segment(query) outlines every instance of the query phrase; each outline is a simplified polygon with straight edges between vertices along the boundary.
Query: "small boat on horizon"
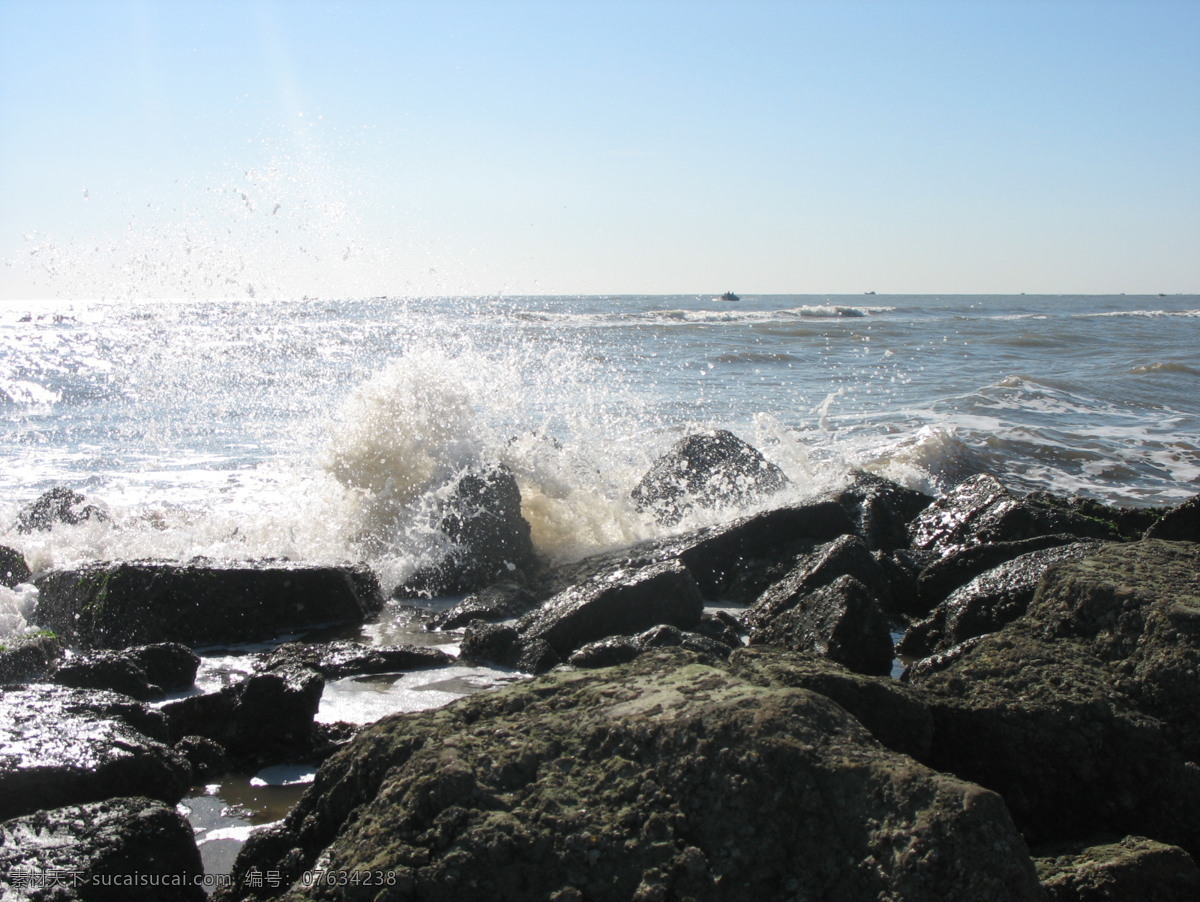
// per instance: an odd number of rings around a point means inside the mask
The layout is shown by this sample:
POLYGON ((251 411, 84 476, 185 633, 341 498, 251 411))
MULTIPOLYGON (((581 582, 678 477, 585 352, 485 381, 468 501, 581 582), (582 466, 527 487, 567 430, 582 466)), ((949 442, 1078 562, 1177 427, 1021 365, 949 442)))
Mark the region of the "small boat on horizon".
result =
POLYGON ((740 297, 736 294, 731 291, 727 291, 719 297, 719 300, 726 301, 739 301, 740 297))

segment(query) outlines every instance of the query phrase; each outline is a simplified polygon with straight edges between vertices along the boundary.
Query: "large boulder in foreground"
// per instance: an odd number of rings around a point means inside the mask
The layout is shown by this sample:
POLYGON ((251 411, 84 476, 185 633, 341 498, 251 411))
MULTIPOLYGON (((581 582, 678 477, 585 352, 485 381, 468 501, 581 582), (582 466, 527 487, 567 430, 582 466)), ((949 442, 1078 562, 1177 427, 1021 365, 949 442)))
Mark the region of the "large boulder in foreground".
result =
POLYGON ((37 684, 27 688, 0 692, 0 821, 42 809, 101 800, 117 796, 146 795, 174 805, 181 799, 191 779, 191 769, 185 760, 165 745, 167 727, 161 714, 127 697, 111 693, 37 684))
POLYGON ((387 897, 438 900, 654 899, 741 900, 804 898, 831 900, 1042 900, 1031 858, 998 796, 885 749, 839 705, 806 689, 755 683, 677 651, 649 652, 630 665, 598 671, 558 673, 457 702, 441 710, 385 718, 324 764, 313 786, 281 825, 252 835, 234 868, 237 888, 220 898, 248 898, 265 893, 245 879, 254 872, 280 871, 291 899, 361 899, 361 889, 330 882, 305 888, 301 875, 316 865, 326 875, 365 870, 395 875, 387 897))
POLYGON ((201 859, 190 825, 175 809, 149 798, 129 797, 38 812, 0 823, 0 897, 6 900, 24 899, 69 902, 75 900, 128 900, 132 902, 201 902, 205 899, 201 859))
POLYGON ((1146 541, 1107 546, 1089 558, 1056 566, 1046 573, 1024 617, 976 642, 944 668, 912 678, 933 710, 936 737, 930 764, 999 791, 1032 843, 1078 839, 1102 830, 1117 835, 1140 835, 1181 846, 1194 856, 1200 849, 1200 689, 1200 545, 1146 541))
POLYGON ((690 507, 715 508, 741 507, 760 500, 784 488, 788 483, 787 477, 779 467, 769 461, 756 449, 727 430, 718 429, 686 436, 656 461, 630 493, 639 510, 649 510, 661 523, 676 524, 690 507))
POLYGON ((361 622, 379 610, 383 602, 376 577, 364 567, 245 562, 240 564, 145 562, 91 564, 76 570, 54 571, 35 580, 40 593, 33 619, 38 625, 52 630, 70 644, 104 649, 171 641, 194 647, 259 641, 321 625, 361 622))

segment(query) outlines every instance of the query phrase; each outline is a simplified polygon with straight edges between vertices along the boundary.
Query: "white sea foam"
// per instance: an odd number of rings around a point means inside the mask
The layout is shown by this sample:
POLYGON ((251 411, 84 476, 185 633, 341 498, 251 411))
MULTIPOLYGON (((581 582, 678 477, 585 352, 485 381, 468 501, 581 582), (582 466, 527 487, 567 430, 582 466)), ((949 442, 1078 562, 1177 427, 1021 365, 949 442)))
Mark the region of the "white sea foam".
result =
POLYGON ((13 588, 0 585, 0 644, 9 639, 30 632, 33 628, 29 623, 38 598, 38 591, 32 584, 21 584, 13 588))

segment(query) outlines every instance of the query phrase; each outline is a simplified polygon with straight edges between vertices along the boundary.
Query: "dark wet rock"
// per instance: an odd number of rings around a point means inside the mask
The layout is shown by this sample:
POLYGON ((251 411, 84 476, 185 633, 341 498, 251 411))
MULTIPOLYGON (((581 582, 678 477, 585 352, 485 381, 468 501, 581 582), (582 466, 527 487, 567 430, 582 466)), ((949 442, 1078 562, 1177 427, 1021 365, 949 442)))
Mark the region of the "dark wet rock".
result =
POLYGON ((8 640, 8 644, 0 651, 0 685, 17 685, 42 680, 51 672, 63 655, 63 647, 58 638, 51 634, 42 632, 24 635, 8 640))
POLYGON ((203 868, 191 827, 179 813, 159 801, 142 797, 124 797, 33 813, 0 823, 0 895, 6 900, 28 899, 49 902, 126 902, 201 902, 206 898, 202 883, 203 868))
POLYGON ((235 758, 264 763, 270 763, 305 754, 311 749, 314 732, 314 724, 325 682, 320 674, 308 667, 280 667, 270 672, 255 673, 243 681, 210 694, 188 697, 166 703, 161 709, 168 718, 171 738, 176 742, 189 735, 206 737, 220 744, 235 758))
POLYGON ((22 554, 14 549, 4 546, 0 546, 0 585, 11 588, 29 581, 32 574, 22 554))
POLYGON ((530 588, 540 600, 617 570, 635 570, 651 564, 677 560, 689 570, 706 600, 746 604, 752 602, 769 586, 789 572, 798 554, 808 553, 821 544, 853 532, 855 526, 840 505, 830 500, 776 509, 741 518, 729 524, 714 526, 553 567, 538 575, 530 588))
POLYGON ((716 509, 744 506, 761 500, 785 487, 789 480, 779 467, 765 459, 760 452, 727 430, 719 429, 691 435, 681 440, 657 460, 632 490, 631 495, 638 509, 651 511, 661 523, 676 524, 690 507, 716 509))
POLYGON ((150 682, 145 672, 136 662, 117 652, 94 652, 80 654, 62 661, 50 676, 49 681, 64 686, 82 689, 98 689, 120 693, 142 701, 147 701, 161 698, 165 693, 163 688, 150 682))
POLYGON ((511 625, 474 621, 466 627, 460 646, 460 660, 481 663, 493 663, 505 667, 515 667, 521 652, 519 632, 511 625))
POLYGON ((544 638, 534 638, 520 644, 517 658, 514 665, 515 669, 527 673, 537 674, 546 672, 562 663, 562 657, 550 643, 544 638))
POLYGON ((320 625, 360 622, 379 610, 383 602, 375 575, 363 567, 248 562, 234 565, 139 562, 92 564, 76 570, 55 571, 36 579, 40 594, 33 621, 56 632, 69 643, 87 647, 114 648, 167 641, 197 646, 258 641, 320 625))
POLYGON ((390 646, 370 646, 348 640, 326 643, 286 643, 265 654, 255 666, 266 673, 281 668, 309 667, 330 680, 355 675, 399 672, 443 666, 455 660, 441 650, 432 647, 404 645, 390 646))
POLYGON ((515 619, 529 612, 537 606, 537 599, 527 587, 515 581, 505 580, 469 595, 445 611, 436 614, 427 622, 427 629, 442 630, 463 628, 473 620, 496 621, 515 619))
POLYGON ((1200 542, 1200 495, 1196 495, 1174 508, 1167 511, 1155 522, 1146 529, 1145 538, 1180 541, 1200 542))
POLYGON ((861 674, 890 675, 894 654, 888 622, 878 605, 876 596, 853 576, 840 576, 831 583, 804 594, 794 606, 776 616, 763 626, 752 628, 749 633, 750 645, 771 645, 825 656, 861 674))
POLYGON ((89 521, 106 522, 110 519, 107 513, 84 496, 65 487, 58 486, 47 491, 32 503, 19 512, 16 523, 17 530, 22 533, 51 530, 56 524, 77 525, 89 521))
POLYGON ((232 769, 233 765, 225 748, 213 739, 196 735, 184 735, 172 747, 188 761, 192 769, 194 781, 204 780, 212 776, 225 773, 232 769))
POLYGON ((916 660, 910 660, 897 645, 897 656, 907 663, 900 677, 901 681, 918 683, 926 677, 950 666, 968 653, 987 637, 978 636, 967 640, 941 652, 934 653, 916 660))
POLYGON ((607 667, 627 663, 646 651, 653 648, 680 647, 699 655, 726 658, 733 650, 733 646, 695 632, 681 630, 674 626, 659 625, 636 636, 626 636, 612 637, 585 645, 570 656, 567 663, 574 667, 585 668, 607 667))
POLYGON ((895 751, 923 761, 931 752, 934 730, 932 713, 919 693, 892 679, 856 673, 826 657, 763 646, 736 649, 729 660, 731 672, 755 684, 801 688, 816 692, 836 702, 857 719, 880 743, 895 751))
POLYGON ((742 638, 744 631, 742 623, 730 613, 726 611, 721 610, 710 612, 706 611, 699 621, 691 630, 695 633, 717 641, 732 648, 738 648, 743 646, 742 638))
POLYGON ((757 630, 767 629, 779 616, 800 606, 810 594, 844 576, 851 576, 872 592, 876 599, 889 591, 885 574, 875 557, 858 536, 844 535, 794 559, 790 569, 783 577, 766 589, 743 616, 752 638, 757 630))
POLYGON ((508 467, 498 466, 484 472, 468 471, 460 475, 448 492, 437 527, 453 547, 450 553, 441 561, 416 573, 395 590, 394 597, 402 598, 447 596, 472 592, 531 570, 535 563, 530 526, 522 514, 520 488, 508 467))
POLYGON ((919 514, 909 525, 912 547, 949 552, 961 547, 1018 540, 1055 534, 1069 534, 1077 537, 1110 540, 1130 539, 1141 535, 1122 532, 1122 526, 1128 513, 1092 501, 1064 498, 1040 492, 1023 496, 1006 488, 993 476, 981 474, 962 482, 919 514))
POLYGON ((634 635, 661 623, 686 629, 696 625, 703 613, 703 599, 688 569, 678 562, 667 561, 628 572, 617 570, 563 591, 520 620, 517 629, 523 647, 542 639, 561 660, 588 643, 618 635, 634 635))
POLYGON ((93 651, 74 654, 60 663, 49 677, 49 681, 74 688, 102 689, 124 694, 143 701, 162 698, 167 691, 185 689, 192 686, 199 666, 199 658, 188 647, 175 643, 160 643, 152 645, 133 647, 116 651, 93 651))
POLYGON ((892 622, 901 623, 924 613, 919 602, 919 577, 932 558, 929 552, 915 552, 909 549, 898 549, 891 552, 875 551, 871 553, 877 565, 886 589, 880 599, 881 606, 892 622))
POLYGON ((909 547, 908 523, 935 500, 931 496, 908 488, 874 474, 863 471, 855 471, 850 485, 836 494, 834 498, 846 511, 855 524, 855 530, 871 550, 890 551, 909 547))
POLYGON ((971 638, 993 632, 1024 614, 1044 573, 1054 565, 1083 558, 1103 547, 1101 542, 1077 542, 1072 544, 1028 552, 980 574, 956 590, 925 619, 911 625, 897 645, 897 653, 906 657, 920 658, 947 650, 971 638))
POLYGON ((176 642, 162 642, 125 649, 123 653, 135 660, 144 671, 150 681, 168 691, 184 690, 193 686, 200 662, 200 658, 186 646, 176 642))
POLYGON ((111 693, 40 684, 0 692, 0 819, 15 817, 41 809, 101 800, 118 796, 145 795, 173 804, 181 799, 190 781, 190 768, 184 759, 165 745, 166 727, 161 714, 127 697, 111 693))
POLYGON ((1050 902, 1190 902, 1200 898, 1200 867, 1182 848, 1143 837, 1126 837, 1118 841, 1084 841, 1035 850, 1034 859, 1038 874, 1050 902))
POLYGON ((955 590, 979 575, 1023 555, 1044 549, 1073 544, 1079 540, 1073 535, 1056 534, 1026 539, 960 548, 930 562, 920 570, 918 581, 918 598, 912 616, 926 617, 955 590))
MULTIPOLYGON (((721 665, 704 664, 680 649, 662 649, 621 667, 559 673, 462 700, 438 711, 386 717, 323 765, 313 786, 281 825, 253 834, 233 868, 237 889, 219 894, 223 900, 253 897, 248 874, 277 870, 288 884, 319 860, 330 872, 380 870, 395 874, 394 897, 435 900, 632 899, 760 900, 781 898, 945 900, 1041 900, 1033 863, 1001 800, 991 792, 925 767, 882 746, 842 707, 814 691, 746 680, 721 665)), ((306 889, 296 883, 287 898, 355 899, 355 888, 334 886, 306 889)))

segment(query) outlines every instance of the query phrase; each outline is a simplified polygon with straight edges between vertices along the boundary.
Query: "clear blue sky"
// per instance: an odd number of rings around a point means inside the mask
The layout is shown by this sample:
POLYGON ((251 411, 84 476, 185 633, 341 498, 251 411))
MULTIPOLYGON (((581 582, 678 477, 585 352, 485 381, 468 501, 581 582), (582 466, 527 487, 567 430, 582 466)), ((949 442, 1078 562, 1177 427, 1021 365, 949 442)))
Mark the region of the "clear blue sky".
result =
POLYGON ((276 2, 0 0, 0 260, 0 299, 68 295, 536 293, 847 292, 1200 292, 1200 1, 961 0, 812 2, 776 0, 496 0, 276 2))

